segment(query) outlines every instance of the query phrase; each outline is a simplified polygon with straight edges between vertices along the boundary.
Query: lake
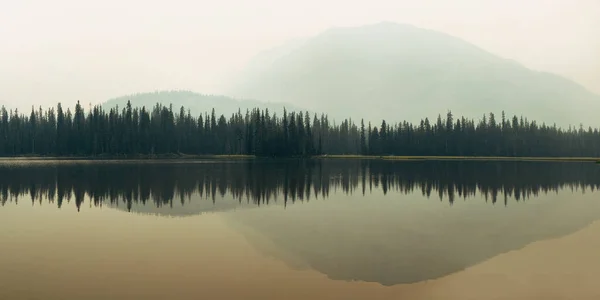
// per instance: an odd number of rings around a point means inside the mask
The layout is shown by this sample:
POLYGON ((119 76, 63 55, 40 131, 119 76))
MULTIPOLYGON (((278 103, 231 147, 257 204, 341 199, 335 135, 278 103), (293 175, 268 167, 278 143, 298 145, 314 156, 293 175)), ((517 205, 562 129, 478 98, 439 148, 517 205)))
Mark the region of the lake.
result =
POLYGON ((600 167, 593 163, 561 162, 325 160, 69 161, 0 159, 0 244, 0 299, 392 299, 600 299, 600 221, 600 167))

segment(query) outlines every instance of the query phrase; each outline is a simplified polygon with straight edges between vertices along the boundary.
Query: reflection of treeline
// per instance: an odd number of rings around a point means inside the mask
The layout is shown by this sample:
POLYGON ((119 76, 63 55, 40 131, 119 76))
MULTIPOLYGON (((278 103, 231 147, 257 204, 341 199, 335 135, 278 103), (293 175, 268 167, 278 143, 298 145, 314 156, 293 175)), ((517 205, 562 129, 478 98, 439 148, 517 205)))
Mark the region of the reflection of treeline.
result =
POLYGON ((45 199, 61 207, 65 201, 74 201, 78 208, 88 198, 95 205, 124 202, 130 207, 134 203, 159 206, 173 205, 173 201, 179 201, 184 205, 193 196, 216 201, 217 197, 227 197, 260 205, 274 201, 293 202, 328 197, 330 192, 359 193, 366 194, 379 189, 385 194, 392 192, 403 194, 419 192, 428 197, 435 194, 440 200, 447 199, 452 203, 458 198, 466 198, 480 194, 494 203, 501 197, 505 203, 510 197, 518 201, 543 193, 554 192, 564 188, 583 190, 594 190, 600 188, 600 169, 593 164, 579 163, 433 161, 391 162, 373 160, 351 161, 290 160, 284 161, 178 164, 164 163, 101 163, 92 165, 77 163, 55 165, 49 164, 33 164, 0 168, 0 200, 3 205, 8 201, 15 201, 26 196, 34 202, 45 199))

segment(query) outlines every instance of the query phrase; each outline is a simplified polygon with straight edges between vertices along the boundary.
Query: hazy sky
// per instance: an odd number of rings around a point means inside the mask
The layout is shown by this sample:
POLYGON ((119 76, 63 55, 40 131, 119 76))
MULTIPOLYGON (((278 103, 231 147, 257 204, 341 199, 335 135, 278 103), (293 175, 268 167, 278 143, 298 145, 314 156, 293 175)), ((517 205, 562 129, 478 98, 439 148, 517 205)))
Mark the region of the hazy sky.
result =
POLYGON ((294 38, 311 36, 333 26, 357 26, 384 21, 412 24, 421 27, 442 31, 464 39, 500 56, 514 59, 531 68, 559 73, 576 81, 600 94, 600 0, 380 0, 358 1, 334 0, 245 0, 203 0, 195 1, 109 0, 95 1, 73 0, 20 0, 0 2, 0 102, 9 106, 52 105, 59 101, 69 104, 81 99, 83 103, 97 103, 119 95, 162 89, 189 89, 203 93, 221 93, 223 82, 242 67, 253 55, 294 38))

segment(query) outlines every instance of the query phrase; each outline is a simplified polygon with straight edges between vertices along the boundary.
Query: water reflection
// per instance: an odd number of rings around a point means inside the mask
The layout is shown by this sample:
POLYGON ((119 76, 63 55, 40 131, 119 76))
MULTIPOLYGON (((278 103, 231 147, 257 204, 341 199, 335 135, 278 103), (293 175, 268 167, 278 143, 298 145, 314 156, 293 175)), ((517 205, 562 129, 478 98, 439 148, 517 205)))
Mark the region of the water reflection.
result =
POLYGON ((556 192, 564 188, 592 192, 600 188, 600 167, 586 163, 421 161, 403 162, 375 161, 327 161, 292 160, 286 161, 242 162, 207 162, 199 161, 183 163, 123 162, 51 162, 33 163, 16 161, 0 162, 0 202, 3 206, 8 201, 18 202, 20 198, 28 197, 33 203, 45 199, 61 208, 65 202, 73 201, 79 210, 87 197, 93 206, 122 204, 130 211, 133 205, 159 208, 190 205, 192 198, 209 199, 212 203, 201 208, 197 212, 187 211, 181 214, 200 213, 209 207, 225 210, 235 207, 230 200, 235 200, 237 205, 250 204, 257 206, 278 202, 286 206, 297 201, 308 201, 312 198, 327 198, 333 192, 369 194, 378 189, 385 195, 391 192, 405 194, 419 192, 428 198, 434 196, 451 204, 459 198, 480 197, 494 204, 500 199, 507 206, 510 198, 519 201, 550 192, 556 192), (224 203, 218 203, 217 198, 224 199, 224 203))
MULTIPOLYGON (((185 163, 163 162, 47 162, 26 163, 17 161, 1 162, 0 167, 0 200, 3 206, 9 203, 41 205, 49 202, 59 208, 70 202, 83 212, 87 201, 90 207, 108 207, 131 212, 178 217, 221 211, 218 218, 244 237, 250 245, 265 255, 275 258, 293 268, 315 270, 335 280, 376 282, 386 285, 412 283, 444 277, 478 264, 504 253, 521 249, 534 242, 566 236, 578 231, 599 219, 600 202, 596 192, 600 186, 600 167, 588 163, 419 161, 401 162, 370 160, 339 160, 323 161, 301 160, 268 160, 243 162, 190 161, 185 163), (443 201, 426 201, 427 197, 443 201)), ((166 232, 160 238, 173 235, 187 239, 200 229, 195 226, 186 231, 166 232)))

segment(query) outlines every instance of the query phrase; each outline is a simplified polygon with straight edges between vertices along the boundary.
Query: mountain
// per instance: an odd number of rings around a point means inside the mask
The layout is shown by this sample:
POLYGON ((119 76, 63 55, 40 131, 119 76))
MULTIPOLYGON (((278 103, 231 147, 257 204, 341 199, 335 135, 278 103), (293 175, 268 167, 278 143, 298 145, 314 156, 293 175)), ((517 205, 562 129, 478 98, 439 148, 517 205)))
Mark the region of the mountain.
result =
POLYGON ((285 57, 288 54, 304 45, 308 39, 292 39, 279 46, 273 48, 262 52, 255 56, 245 67, 240 74, 234 77, 234 81, 240 80, 239 84, 243 84, 243 79, 254 76, 263 72, 268 71, 271 65, 281 58, 285 57))
POLYGON ((267 109, 278 114, 282 114, 284 107, 289 111, 296 111, 305 110, 293 105, 275 102, 270 103, 244 99, 240 100, 225 96, 215 95, 205 95, 196 93, 189 91, 159 91, 150 93, 140 93, 111 99, 102 104, 105 109, 114 107, 118 105, 122 109, 130 100, 133 107, 142 107, 151 108, 160 103, 166 106, 172 104, 174 110, 178 111, 182 105, 194 115, 199 115, 200 113, 209 112, 214 108, 217 113, 227 116, 240 110, 244 113, 248 110, 255 108, 267 109))
POLYGON ((395 121, 407 120, 415 122, 425 117, 432 118, 451 110, 455 116, 462 115, 478 119, 485 113, 493 112, 498 116, 503 109, 509 115, 523 115, 528 118, 566 126, 570 124, 578 126, 581 122, 592 125, 599 125, 593 111, 600 109, 600 98, 575 82, 553 74, 531 70, 513 61, 496 56, 462 40, 443 33, 405 25, 385 22, 361 27, 330 29, 312 38, 259 55, 230 87, 228 93, 233 96, 300 104, 314 110, 327 112, 337 118, 347 117, 362 118, 380 122, 382 118, 395 121))

